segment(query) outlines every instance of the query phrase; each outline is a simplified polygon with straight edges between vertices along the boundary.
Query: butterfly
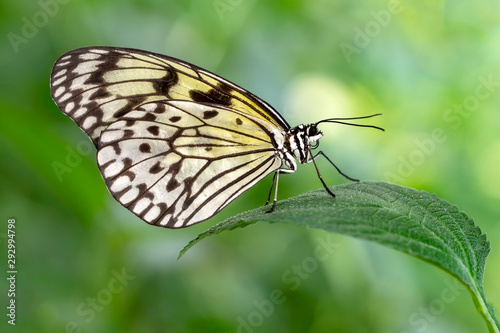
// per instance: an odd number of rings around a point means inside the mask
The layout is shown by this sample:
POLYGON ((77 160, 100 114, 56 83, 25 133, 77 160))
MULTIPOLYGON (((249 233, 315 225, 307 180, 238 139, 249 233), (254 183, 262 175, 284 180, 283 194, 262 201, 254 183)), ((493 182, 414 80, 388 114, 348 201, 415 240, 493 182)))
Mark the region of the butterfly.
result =
POLYGON ((323 134, 317 127, 322 123, 337 123, 382 129, 376 126, 348 123, 344 121, 372 117, 377 115, 349 118, 330 118, 311 124, 291 127, 281 115, 267 103, 243 88, 198 66, 167 56, 134 49, 111 47, 88 47, 70 51, 59 58, 52 69, 50 85, 52 98, 63 113, 69 116, 90 138, 97 149, 97 163, 108 190, 118 202, 149 224, 170 228, 182 228, 204 221, 216 214, 237 197, 267 175, 274 172, 266 206, 269 202, 274 188, 274 199, 270 212, 274 210, 277 199, 279 175, 296 172, 298 162, 302 164, 313 162, 320 180, 328 193, 335 197, 320 175, 315 160, 319 156, 323 156, 347 179, 358 181, 345 175, 322 151, 313 154, 323 134))

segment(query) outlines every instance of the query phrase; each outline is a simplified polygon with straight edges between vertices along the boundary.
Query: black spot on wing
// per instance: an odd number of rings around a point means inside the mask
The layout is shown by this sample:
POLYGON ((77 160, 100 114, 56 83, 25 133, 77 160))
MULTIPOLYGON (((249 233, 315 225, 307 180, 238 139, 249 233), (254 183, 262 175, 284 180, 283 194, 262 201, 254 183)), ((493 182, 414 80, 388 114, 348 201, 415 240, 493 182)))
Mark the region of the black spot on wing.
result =
POLYGON ((149 112, 147 113, 142 117, 140 118, 144 121, 154 121, 158 118, 152 113, 149 112))
POLYGON ((161 214, 162 214, 166 211, 167 207, 167 204, 163 202, 161 202, 157 204, 158 208, 161 210, 161 214))
POLYGON ((151 153, 151 146, 147 143, 143 143, 139 146, 139 150, 143 153, 151 153))
POLYGON ((142 184, 138 184, 136 187, 139 191, 140 195, 141 194, 147 191, 148 187, 145 183, 140 183, 142 184))
POLYGON ((158 136, 159 134, 159 127, 155 125, 156 126, 149 126, 147 129, 148 132, 155 136, 158 136))
POLYGON ((226 93, 216 89, 211 89, 207 92, 196 90, 191 90, 189 93, 191 99, 196 102, 205 103, 211 103, 218 104, 224 106, 232 106, 231 99, 232 99, 230 95, 226 93))
POLYGON ((123 138, 129 138, 133 137, 134 133, 134 131, 129 129, 125 129, 124 132, 123 138))
POLYGON ((182 165, 182 160, 179 161, 171 165, 168 170, 169 173, 172 173, 173 176, 176 176, 180 170, 182 165))
POLYGON ((168 119, 173 123, 177 122, 182 119, 181 118, 180 116, 179 116, 174 116, 168 119))
POLYGON ((167 193, 168 192, 170 192, 174 190, 181 185, 180 184, 173 176, 168 182, 166 186, 167 193))
POLYGON ((211 111, 204 111, 203 114, 203 119, 210 119, 218 115, 218 111, 214 110, 209 110, 211 111))
POLYGON ((156 114, 161 114, 165 113, 166 109, 166 107, 164 103, 158 102, 157 101, 155 109, 152 111, 156 114))
POLYGON ((131 159, 127 157, 122 160, 123 165, 124 165, 123 169, 126 170, 124 169, 129 169, 132 165, 132 161, 131 159))
POLYGON ((164 169, 160 164, 160 162, 155 163, 149 170, 149 173, 152 174, 156 174, 160 172, 164 169))
POLYGON ((236 118, 236 124, 238 125, 242 125, 243 123, 241 119, 240 118, 236 118))

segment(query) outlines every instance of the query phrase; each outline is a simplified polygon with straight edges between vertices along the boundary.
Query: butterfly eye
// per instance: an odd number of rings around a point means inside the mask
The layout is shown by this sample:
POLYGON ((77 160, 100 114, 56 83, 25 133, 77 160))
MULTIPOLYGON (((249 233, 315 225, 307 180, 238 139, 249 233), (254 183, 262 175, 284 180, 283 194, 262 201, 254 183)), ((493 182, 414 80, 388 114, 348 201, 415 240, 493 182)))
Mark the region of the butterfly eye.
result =
POLYGON ((310 125, 310 127, 308 129, 308 135, 310 136, 314 136, 318 134, 318 130, 316 126, 314 125, 310 125))

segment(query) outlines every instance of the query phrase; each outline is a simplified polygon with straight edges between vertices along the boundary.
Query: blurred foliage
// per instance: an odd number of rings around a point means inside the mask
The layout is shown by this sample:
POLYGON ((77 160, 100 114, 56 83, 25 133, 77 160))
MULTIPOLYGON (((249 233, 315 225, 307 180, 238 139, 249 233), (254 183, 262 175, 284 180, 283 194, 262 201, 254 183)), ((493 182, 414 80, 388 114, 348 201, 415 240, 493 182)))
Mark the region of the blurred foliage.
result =
MULTIPOLYGON (((500 53, 499 2, 489 0, 469 1, 332 1, 236 0, 184 1, 43 0, 37 1, 5 1, 0 4, 1 57, 0 126, 1 180, 0 208, 4 221, 13 217, 17 222, 17 324, 14 330, 26 332, 385 332, 481 332, 487 329, 475 311, 469 294, 455 287, 447 274, 405 255, 370 243, 288 225, 261 224, 215 237, 200 244, 178 262, 177 253, 192 237, 222 219, 263 204, 271 179, 266 178, 209 221, 180 231, 147 226, 110 197, 95 164, 95 152, 85 134, 56 108, 49 95, 49 74, 54 61, 65 52, 78 47, 96 45, 133 47, 170 55, 202 66, 252 91, 278 109, 293 125, 335 116, 358 116, 381 112, 385 115, 372 123, 385 128, 386 133, 325 123, 320 147, 349 175, 363 179, 385 180, 433 192, 464 209, 488 236, 493 247, 485 271, 485 290, 494 306, 500 307, 500 253, 496 244, 500 243, 500 179, 498 168, 500 161, 500 53), (306 265, 321 242, 335 243, 335 252, 304 276, 294 273, 294 267, 306 265), (53 166, 67 165, 67 172, 58 175, 53 166), (443 301, 443 293, 451 291, 454 296, 443 301), (124 271, 129 280, 116 280, 124 271)), ((296 174, 280 178, 280 199, 321 187, 312 165, 305 165, 296 174)), ((328 184, 345 182, 325 160, 318 163, 328 184)), ((6 226, 0 233, 2 249, 6 254, 6 226)), ((8 288, 5 279, 0 284, 3 295, 8 288)))

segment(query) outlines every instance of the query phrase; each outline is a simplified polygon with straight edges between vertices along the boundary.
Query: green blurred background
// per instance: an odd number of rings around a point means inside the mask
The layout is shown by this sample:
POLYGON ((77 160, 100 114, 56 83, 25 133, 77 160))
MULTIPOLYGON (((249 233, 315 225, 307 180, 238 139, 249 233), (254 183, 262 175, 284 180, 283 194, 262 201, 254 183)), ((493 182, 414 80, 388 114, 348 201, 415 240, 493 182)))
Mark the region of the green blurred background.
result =
MULTIPOLYGON (((498 220, 500 213, 500 70, 500 4, 494 0, 462 1, 337 1, 319 0, 99 1, 44 0, 38 1, 3 1, 0 5, 1 56, 0 125, 0 191, 2 267, 6 261, 7 218, 16 218, 17 294, 17 325, 11 328, 4 313, 1 326, 17 332, 340 332, 486 332, 486 326, 476 312, 470 296, 445 273, 414 258, 368 242, 299 227, 263 223, 204 240, 177 262, 178 251, 200 232, 229 216, 264 204, 271 178, 266 178, 209 221, 180 231, 148 226, 113 200, 105 187, 95 163, 95 150, 86 135, 56 107, 49 95, 49 76, 53 63, 61 54, 78 47, 97 45, 132 47, 174 56, 206 68, 252 91, 278 109, 292 125, 316 121, 327 117, 358 116, 381 112, 385 115, 368 122, 386 128, 385 132, 324 123, 321 148, 349 175, 363 179, 385 180, 435 193, 466 211, 488 236, 492 246, 485 273, 485 290, 491 304, 500 308, 500 231, 498 220), (328 258, 313 266, 317 247, 329 242, 328 258), (293 267, 305 267, 308 273, 296 274, 293 267), (284 294, 276 299, 276 289, 284 294)), ((322 187, 311 164, 280 180, 280 199, 322 187)), ((346 183, 327 162, 318 163, 328 184, 346 183)), ((1 279, 2 307, 5 313, 7 280, 1 279)))

